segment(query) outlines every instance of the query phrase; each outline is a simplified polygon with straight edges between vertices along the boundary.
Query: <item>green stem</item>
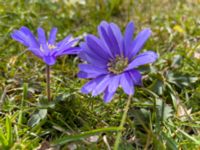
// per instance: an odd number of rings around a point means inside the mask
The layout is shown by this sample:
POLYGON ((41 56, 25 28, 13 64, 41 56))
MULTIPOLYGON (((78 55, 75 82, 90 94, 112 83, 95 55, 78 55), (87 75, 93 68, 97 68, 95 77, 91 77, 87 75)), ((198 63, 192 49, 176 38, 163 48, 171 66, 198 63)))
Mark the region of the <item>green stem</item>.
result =
MULTIPOLYGON (((129 108, 129 106, 131 102, 132 95, 129 95, 127 103, 125 107, 125 109, 121 120, 119 128, 123 128, 127 115, 129 108)), ((118 131, 114 146, 114 150, 118 150, 119 144, 120 144, 120 140, 122 135, 122 132, 120 131, 118 131)))
POLYGON ((48 65, 46 65, 46 76, 47 90, 47 95, 48 101, 51 101, 51 97, 50 88, 50 66, 48 65))

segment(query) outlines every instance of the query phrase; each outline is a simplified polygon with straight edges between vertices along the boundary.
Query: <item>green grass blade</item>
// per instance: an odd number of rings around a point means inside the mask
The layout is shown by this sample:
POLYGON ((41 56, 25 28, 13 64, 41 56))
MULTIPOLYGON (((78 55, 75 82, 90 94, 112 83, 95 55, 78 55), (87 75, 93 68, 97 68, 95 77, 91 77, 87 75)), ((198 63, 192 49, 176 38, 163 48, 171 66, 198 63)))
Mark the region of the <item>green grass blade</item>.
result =
POLYGON ((28 92, 28 84, 26 83, 24 83, 23 88, 23 96, 21 102, 20 112, 19 113, 18 124, 22 124, 23 120, 23 110, 24 100, 26 99, 28 92))
POLYGON ((193 137, 188 134, 182 130, 179 129, 179 133, 180 132, 186 137, 195 143, 195 144, 200 145, 200 141, 197 140, 193 137))
POLYGON ((0 129, 0 148, 5 149, 7 144, 6 137, 5 137, 3 132, 1 128, 0 129))
POLYGON ((6 134, 7 142, 9 147, 12 145, 13 141, 12 128, 11 121, 9 117, 7 115, 6 120, 6 134))
POLYGON ((173 138, 167 136, 167 134, 163 132, 162 134, 165 139, 167 142, 166 144, 168 148, 174 150, 178 150, 177 143, 173 140, 175 139, 171 139, 173 138))
POLYGON ((107 127, 109 128, 105 128, 97 129, 85 132, 77 135, 65 136, 58 139, 53 142, 53 145, 62 145, 72 141, 82 140, 82 139, 90 136, 95 135, 99 133, 105 132, 118 131, 122 130, 124 128, 114 127, 107 127))

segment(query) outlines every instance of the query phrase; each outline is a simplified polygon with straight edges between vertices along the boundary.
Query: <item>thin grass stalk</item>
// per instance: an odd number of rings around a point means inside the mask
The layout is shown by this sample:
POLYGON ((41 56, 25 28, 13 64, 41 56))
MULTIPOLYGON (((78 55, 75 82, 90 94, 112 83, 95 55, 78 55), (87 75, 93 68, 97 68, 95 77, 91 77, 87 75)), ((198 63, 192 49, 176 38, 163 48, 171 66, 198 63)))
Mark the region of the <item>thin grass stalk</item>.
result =
MULTIPOLYGON (((124 125, 126 120, 127 115, 131 101, 132 95, 129 95, 127 103, 125 107, 125 109, 121 120, 119 128, 123 128, 124 125)), ((114 150, 118 150, 119 149, 119 145, 121 141, 122 131, 118 131, 115 142, 114 146, 114 150)))

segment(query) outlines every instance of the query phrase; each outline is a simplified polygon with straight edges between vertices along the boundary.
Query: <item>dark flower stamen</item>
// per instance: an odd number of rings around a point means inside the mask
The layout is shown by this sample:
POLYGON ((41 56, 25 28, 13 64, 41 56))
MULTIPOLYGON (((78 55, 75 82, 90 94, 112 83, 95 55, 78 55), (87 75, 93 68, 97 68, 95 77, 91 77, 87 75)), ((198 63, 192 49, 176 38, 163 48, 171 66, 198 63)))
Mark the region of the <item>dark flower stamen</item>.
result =
POLYGON ((124 70, 128 65, 128 58, 126 57, 121 56, 117 55, 115 59, 111 59, 109 63, 107 64, 108 68, 109 71, 115 74, 119 74, 123 72, 124 70))

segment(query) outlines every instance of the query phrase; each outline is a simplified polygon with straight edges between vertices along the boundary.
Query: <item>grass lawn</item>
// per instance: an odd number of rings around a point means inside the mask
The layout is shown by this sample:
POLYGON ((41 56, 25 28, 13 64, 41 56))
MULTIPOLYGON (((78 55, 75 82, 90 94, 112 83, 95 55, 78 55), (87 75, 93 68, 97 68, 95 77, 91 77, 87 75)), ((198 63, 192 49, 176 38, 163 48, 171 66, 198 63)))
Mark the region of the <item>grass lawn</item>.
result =
POLYGON ((121 132, 119 150, 196 150, 200 149, 200 0, 11 0, 1 0, 0 3, 0 150, 30 150, 34 149, 43 150, 47 149, 60 150, 76 150, 84 150, 88 149, 95 150, 113 149, 118 132, 121 132), (78 68, 78 64, 82 62, 76 55, 63 56, 58 58, 56 64, 51 67, 51 102, 47 101, 45 67, 45 63, 30 52, 21 44, 13 40, 10 35, 15 29, 19 29, 22 26, 27 26, 35 35, 39 26, 48 31, 53 27, 58 27, 57 41, 62 40, 65 36, 72 34, 84 41, 84 35, 91 34, 97 35, 97 27, 102 20, 118 24, 123 32, 128 21, 134 21, 135 27, 135 35, 145 28, 151 28, 152 34, 142 51, 149 50, 155 51, 159 56, 158 60, 152 64, 142 66, 138 68, 143 76, 143 87, 137 86, 128 109, 127 115, 123 128, 119 127, 128 98, 121 88, 118 89, 113 99, 110 103, 104 103, 102 95, 94 97, 81 93, 80 89, 88 80, 77 78, 78 68))

